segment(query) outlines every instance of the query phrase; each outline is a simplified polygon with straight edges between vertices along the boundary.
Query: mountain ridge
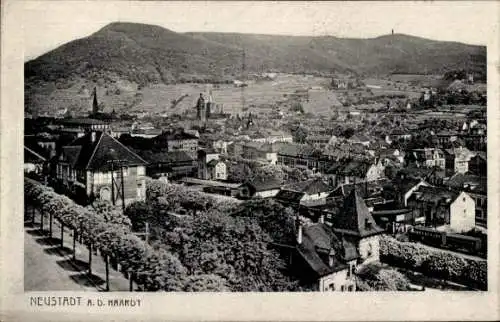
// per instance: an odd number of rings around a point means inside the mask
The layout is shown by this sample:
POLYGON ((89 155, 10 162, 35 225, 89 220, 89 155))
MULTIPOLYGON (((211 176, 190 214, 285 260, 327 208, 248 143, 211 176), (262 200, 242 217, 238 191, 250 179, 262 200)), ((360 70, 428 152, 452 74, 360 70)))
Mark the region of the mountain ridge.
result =
POLYGON ((227 82, 243 78, 250 73, 275 72, 331 76, 338 73, 360 75, 385 75, 394 73, 415 74, 443 74, 449 70, 464 69, 479 75, 486 75, 486 47, 452 42, 445 42, 401 34, 387 35, 367 39, 355 38, 340 38, 332 36, 303 36, 200 32, 179 33, 159 26, 134 23, 115 22, 105 26, 89 36, 71 41, 25 63, 25 97, 28 103, 32 103, 35 94, 39 99, 44 91, 52 93, 77 78, 90 82, 102 81, 109 82, 123 81, 136 84, 140 87, 158 83, 169 84, 192 82, 208 83, 227 82))

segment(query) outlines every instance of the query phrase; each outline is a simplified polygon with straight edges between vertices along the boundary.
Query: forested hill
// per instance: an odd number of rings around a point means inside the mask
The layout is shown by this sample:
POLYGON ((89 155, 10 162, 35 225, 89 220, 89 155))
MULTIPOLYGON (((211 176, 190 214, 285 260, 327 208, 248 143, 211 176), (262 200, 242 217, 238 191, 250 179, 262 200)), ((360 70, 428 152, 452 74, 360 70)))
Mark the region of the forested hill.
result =
POLYGON ((244 65, 246 72, 261 72, 270 71, 294 73, 314 73, 349 72, 365 74, 414 73, 443 73, 448 70, 465 69, 481 73, 486 70, 486 47, 438 41, 398 34, 369 39, 348 39, 325 36, 321 37, 286 36, 220 33, 178 33, 158 26, 130 23, 112 23, 88 37, 70 42, 25 64, 25 75, 27 83, 63 80, 75 76, 83 78, 117 76, 128 81, 143 84, 156 82, 167 83, 190 80, 229 80, 240 77, 244 65))

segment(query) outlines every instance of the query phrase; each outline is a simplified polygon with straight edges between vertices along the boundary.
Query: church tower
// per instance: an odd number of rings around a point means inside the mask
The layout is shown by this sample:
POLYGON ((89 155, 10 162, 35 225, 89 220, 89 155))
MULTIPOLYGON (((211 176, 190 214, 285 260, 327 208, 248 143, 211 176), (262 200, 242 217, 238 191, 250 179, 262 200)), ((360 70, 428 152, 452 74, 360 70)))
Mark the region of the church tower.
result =
POLYGON ((92 115, 96 115, 99 111, 97 98, 96 87, 94 87, 93 96, 92 114, 92 115))

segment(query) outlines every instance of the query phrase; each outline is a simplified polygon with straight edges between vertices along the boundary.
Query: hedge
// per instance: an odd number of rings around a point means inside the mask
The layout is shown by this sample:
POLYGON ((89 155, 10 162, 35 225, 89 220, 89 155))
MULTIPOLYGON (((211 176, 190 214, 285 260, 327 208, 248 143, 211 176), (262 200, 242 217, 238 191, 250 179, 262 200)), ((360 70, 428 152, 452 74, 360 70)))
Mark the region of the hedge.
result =
POLYGON ((443 251, 435 250, 421 244, 406 242, 401 242, 389 236, 385 236, 381 239, 380 248, 380 261, 396 266, 413 270, 418 271, 428 276, 440 278, 482 290, 487 290, 487 261, 482 259, 476 259, 465 257, 461 255, 443 251))
POLYGON ((128 225, 106 222, 103 216, 89 209, 76 204, 68 197, 55 193, 52 188, 43 185, 31 179, 24 179, 25 202, 44 212, 52 213, 54 217, 65 225, 73 229, 75 233, 83 237, 84 243, 100 250, 102 255, 108 255, 116 258, 125 271, 129 269, 136 273, 135 280, 145 291, 177 291, 186 289, 186 284, 189 280, 185 268, 175 256, 162 250, 155 250, 131 232, 128 225))

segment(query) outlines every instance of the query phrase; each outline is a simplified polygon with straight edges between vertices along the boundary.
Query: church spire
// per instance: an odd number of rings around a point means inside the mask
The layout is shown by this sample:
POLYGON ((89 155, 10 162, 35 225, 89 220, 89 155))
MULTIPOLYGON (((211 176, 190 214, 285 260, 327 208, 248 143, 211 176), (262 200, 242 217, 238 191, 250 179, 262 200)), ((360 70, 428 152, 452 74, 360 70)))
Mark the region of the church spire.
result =
POLYGON ((94 87, 93 98, 92 114, 95 115, 97 114, 99 110, 98 109, 98 105, 97 96, 96 87, 94 87))

